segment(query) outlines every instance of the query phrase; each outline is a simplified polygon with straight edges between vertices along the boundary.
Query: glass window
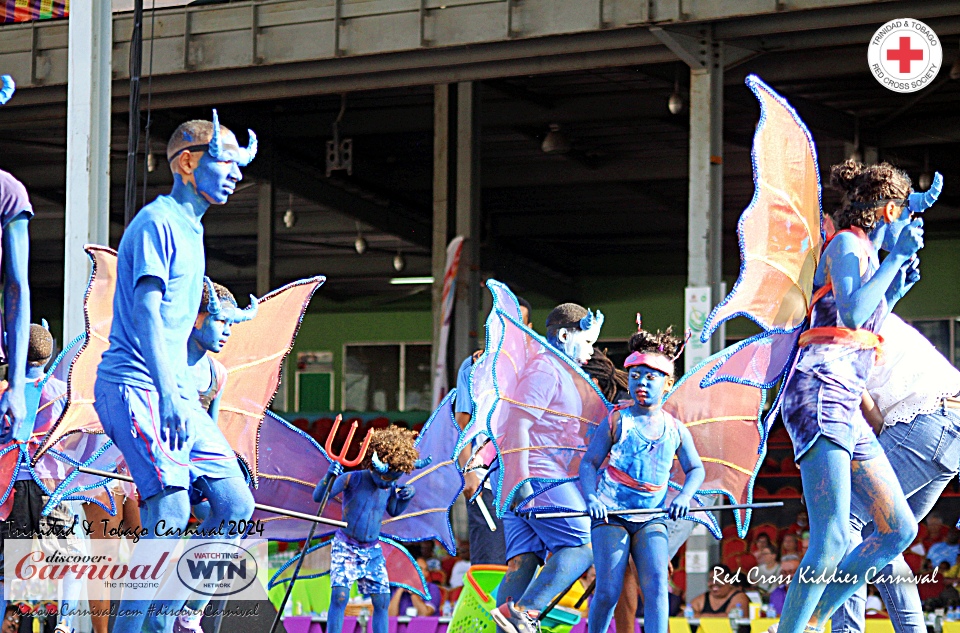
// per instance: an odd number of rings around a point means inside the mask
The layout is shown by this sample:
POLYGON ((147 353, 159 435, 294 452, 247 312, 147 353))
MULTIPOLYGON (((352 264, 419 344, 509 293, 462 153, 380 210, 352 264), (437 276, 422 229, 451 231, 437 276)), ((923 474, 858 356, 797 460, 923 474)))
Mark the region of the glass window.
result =
POLYGON ((402 343, 377 345, 344 345, 344 361, 343 406, 344 410, 380 412, 389 411, 430 411, 432 402, 432 377, 431 346, 427 344, 413 344, 402 343))
POLYGON ((404 364, 404 385, 405 397, 403 405, 403 411, 429 411, 432 407, 432 380, 431 345, 405 345, 404 364))
POLYGON ((344 410, 367 411, 399 411, 400 344, 392 345, 345 345, 344 374, 344 399, 343 406, 344 410))

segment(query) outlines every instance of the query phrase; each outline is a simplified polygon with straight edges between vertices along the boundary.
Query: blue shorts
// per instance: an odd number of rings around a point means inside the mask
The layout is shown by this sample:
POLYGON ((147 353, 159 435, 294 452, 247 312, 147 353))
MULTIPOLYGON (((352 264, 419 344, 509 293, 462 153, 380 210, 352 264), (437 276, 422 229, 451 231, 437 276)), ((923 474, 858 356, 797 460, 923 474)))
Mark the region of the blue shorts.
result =
POLYGON ((663 527, 654 528, 658 531, 662 531, 666 535, 669 531, 667 520, 665 516, 656 517, 644 522, 630 521, 623 517, 615 515, 608 515, 607 521, 595 519, 591 519, 591 530, 602 527, 609 526, 617 527, 625 530, 631 538, 642 530, 656 525, 663 527))
POLYGON ((339 530, 335 534, 331 546, 330 580, 332 587, 350 587, 357 580, 359 591, 365 595, 390 594, 390 589, 383 552, 379 541, 371 544, 358 543, 339 530))
POLYGON ((148 499, 168 487, 190 489, 192 482, 201 477, 220 479, 243 476, 236 455, 219 429, 200 407, 198 400, 184 400, 191 413, 188 423, 190 435, 184 445, 174 451, 162 438, 160 428, 158 392, 107 381, 98 378, 95 385, 95 407, 104 430, 122 453, 142 499, 148 499))

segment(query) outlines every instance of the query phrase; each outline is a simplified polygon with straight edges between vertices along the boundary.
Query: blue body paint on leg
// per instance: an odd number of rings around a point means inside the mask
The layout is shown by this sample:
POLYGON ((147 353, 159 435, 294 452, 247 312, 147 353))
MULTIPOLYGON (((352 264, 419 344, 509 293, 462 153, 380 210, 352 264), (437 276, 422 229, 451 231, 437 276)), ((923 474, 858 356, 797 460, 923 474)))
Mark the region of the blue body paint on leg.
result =
POLYGON ((631 548, 631 540, 626 530, 620 526, 610 524, 596 527, 591 532, 593 545, 595 549, 595 566, 598 580, 603 578, 603 582, 597 582, 594 595, 590 603, 588 627, 589 633, 606 633, 610 625, 614 610, 619 599, 622 587, 624 573, 627 566, 631 548))

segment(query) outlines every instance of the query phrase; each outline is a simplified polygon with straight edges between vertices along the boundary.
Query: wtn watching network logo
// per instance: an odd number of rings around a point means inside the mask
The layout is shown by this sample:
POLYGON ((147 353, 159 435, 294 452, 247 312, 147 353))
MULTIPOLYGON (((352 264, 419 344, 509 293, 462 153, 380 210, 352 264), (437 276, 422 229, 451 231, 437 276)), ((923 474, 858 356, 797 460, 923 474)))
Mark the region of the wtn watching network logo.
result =
POLYGON ((142 539, 130 549, 122 539, 94 539, 53 546, 31 539, 9 539, 5 540, 4 575, 4 599, 9 600, 28 600, 56 599, 64 583, 83 583, 91 599, 142 600, 224 597, 240 600, 266 600, 265 584, 267 580, 267 541, 246 539, 238 543, 215 539, 164 539, 142 539))
POLYGON ((192 587, 195 592, 208 596, 226 596, 240 593, 257 580, 257 572, 259 568, 256 558, 244 546, 215 541, 208 541, 190 548, 179 559, 177 565, 177 574, 182 584, 187 587, 192 587))

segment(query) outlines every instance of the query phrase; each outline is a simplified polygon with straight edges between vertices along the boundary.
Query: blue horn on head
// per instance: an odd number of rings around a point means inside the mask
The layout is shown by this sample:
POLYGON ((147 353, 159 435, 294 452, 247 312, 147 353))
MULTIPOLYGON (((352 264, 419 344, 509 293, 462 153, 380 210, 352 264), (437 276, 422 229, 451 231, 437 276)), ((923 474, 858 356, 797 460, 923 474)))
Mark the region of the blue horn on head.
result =
POLYGON ((212 136, 209 144, 208 151, 210 155, 214 160, 221 161, 223 152, 222 140, 220 130, 220 125, 217 110, 213 108, 212 119, 212 136))
POLYGON ((911 213, 921 213, 933 206, 937 200, 942 190, 943 179, 941 173, 935 172, 930 188, 925 192, 919 192, 913 193, 908 196, 908 208, 911 213))
POLYGON ((389 466, 381 461, 375 451, 371 458, 371 462, 375 470, 382 475, 386 475, 389 470, 389 466))
POLYGON ((237 164, 242 167, 246 167, 256 156, 258 148, 258 142, 256 134, 250 129, 248 129, 249 142, 246 148, 240 150, 237 164))
POLYGON ((414 469, 421 469, 429 465, 432 461, 432 456, 427 456, 429 457, 419 459, 415 462, 414 469))
POLYGON ((257 315, 258 309, 258 301, 256 297, 250 294, 250 305, 246 308, 242 310, 236 310, 233 319, 233 323, 239 323, 251 320, 257 315))
POLYGON ((40 324, 45 330, 49 331, 49 324, 46 319, 42 318, 40 324))
POLYGON ((604 321, 604 316, 601 311, 597 310, 595 314, 588 308, 587 313, 580 321, 580 330, 588 330, 597 327, 597 328, 601 327, 604 321))
POLYGON ((206 308, 207 312, 212 315, 219 315, 222 310, 222 305, 217 295, 216 290, 212 281, 209 277, 204 276, 204 282, 207 288, 209 296, 206 308))
POLYGON ((16 87, 14 80, 10 75, 0 75, 0 105, 6 104, 12 97, 15 91, 16 87))

